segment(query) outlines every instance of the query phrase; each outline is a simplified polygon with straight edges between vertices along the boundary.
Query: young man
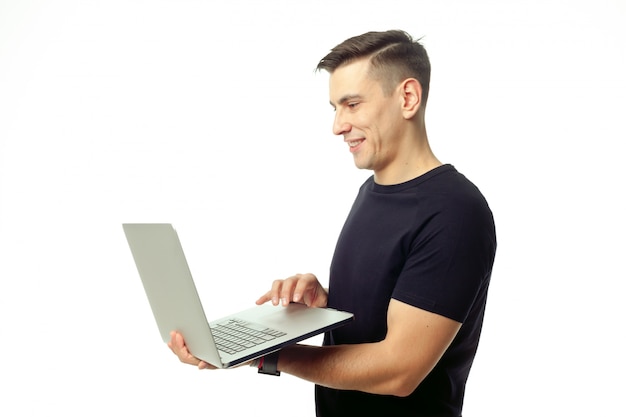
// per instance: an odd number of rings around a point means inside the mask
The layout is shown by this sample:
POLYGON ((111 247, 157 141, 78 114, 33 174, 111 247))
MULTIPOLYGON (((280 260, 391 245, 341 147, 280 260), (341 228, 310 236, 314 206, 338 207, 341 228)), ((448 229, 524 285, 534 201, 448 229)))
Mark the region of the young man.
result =
MULTIPOLYGON (((479 190, 452 166, 442 164, 431 151, 424 122, 430 75, 430 64, 425 48, 402 31, 368 32, 344 41, 319 62, 318 69, 330 72, 330 101, 336 113, 333 128, 334 134, 343 136, 358 168, 373 170, 373 175, 361 187, 338 240, 330 272, 329 290, 325 290, 313 274, 304 274, 273 282, 272 289, 257 300, 258 305, 270 301, 275 305, 298 302, 317 307, 330 307, 355 313, 355 322, 325 334, 323 346, 291 345, 263 360, 263 365, 316 383, 316 410, 318 416, 461 416, 465 385, 478 345, 496 247, 495 228, 491 211, 479 190)), ((190 355, 180 334, 173 333, 170 345, 181 361, 204 368, 210 366, 190 355)))

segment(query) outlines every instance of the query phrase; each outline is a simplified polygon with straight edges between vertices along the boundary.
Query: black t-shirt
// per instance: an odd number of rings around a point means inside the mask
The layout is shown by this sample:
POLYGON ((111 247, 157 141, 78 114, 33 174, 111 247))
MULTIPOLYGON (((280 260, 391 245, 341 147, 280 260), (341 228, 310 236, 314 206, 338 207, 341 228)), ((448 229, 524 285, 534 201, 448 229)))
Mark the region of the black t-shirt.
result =
POLYGON ((495 228, 492 213, 480 191, 451 165, 443 165, 413 180, 398 185, 382 186, 375 183, 372 176, 361 187, 338 240, 330 271, 328 306, 355 313, 355 322, 325 334, 324 345, 354 344, 382 341, 387 333, 387 310, 391 298, 463 323, 459 333, 434 369, 409 397, 374 395, 356 391, 337 390, 316 386, 316 414, 321 417, 356 415, 367 416, 460 416, 467 377, 474 358, 481 330, 487 294, 496 248, 495 228))

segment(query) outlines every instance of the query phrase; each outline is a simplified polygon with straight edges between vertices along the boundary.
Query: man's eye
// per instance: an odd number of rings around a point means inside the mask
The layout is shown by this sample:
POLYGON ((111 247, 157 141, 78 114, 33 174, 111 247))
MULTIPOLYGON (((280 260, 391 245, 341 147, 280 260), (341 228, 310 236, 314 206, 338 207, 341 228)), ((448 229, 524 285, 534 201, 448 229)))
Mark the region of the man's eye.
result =
POLYGON ((357 102, 350 102, 352 103, 348 103, 348 107, 353 109, 353 108, 357 107, 359 103, 357 102))

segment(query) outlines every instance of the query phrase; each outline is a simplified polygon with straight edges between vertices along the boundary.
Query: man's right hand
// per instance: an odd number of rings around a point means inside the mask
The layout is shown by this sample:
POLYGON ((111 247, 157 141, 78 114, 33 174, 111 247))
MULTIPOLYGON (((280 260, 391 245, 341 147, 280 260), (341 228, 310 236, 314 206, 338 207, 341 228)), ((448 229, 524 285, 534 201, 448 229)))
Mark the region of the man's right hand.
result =
POLYGON ((167 345, 172 351, 179 359, 183 363, 191 365, 196 366, 200 369, 218 369, 210 364, 197 358, 190 353, 187 347, 183 337, 181 333, 174 331, 170 332, 170 340, 167 345))
POLYGON ((315 275, 311 274, 299 274, 283 280, 277 280, 273 282, 271 290, 259 298, 255 303, 259 305, 271 301, 274 306, 281 304, 286 307, 290 302, 302 303, 310 307, 327 307, 328 293, 319 282, 315 275))

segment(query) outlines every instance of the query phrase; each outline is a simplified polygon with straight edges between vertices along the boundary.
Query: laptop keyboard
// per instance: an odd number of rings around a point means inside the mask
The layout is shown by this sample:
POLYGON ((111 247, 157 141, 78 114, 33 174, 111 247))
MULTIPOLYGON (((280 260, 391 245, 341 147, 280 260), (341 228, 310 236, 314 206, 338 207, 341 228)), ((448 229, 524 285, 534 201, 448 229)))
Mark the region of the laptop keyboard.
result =
POLYGON ((237 319, 229 319, 229 320, 218 324, 211 328, 215 342, 219 350, 229 354, 235 354, 277 338, 286 334, 286 333, 245 321, 237 319))

